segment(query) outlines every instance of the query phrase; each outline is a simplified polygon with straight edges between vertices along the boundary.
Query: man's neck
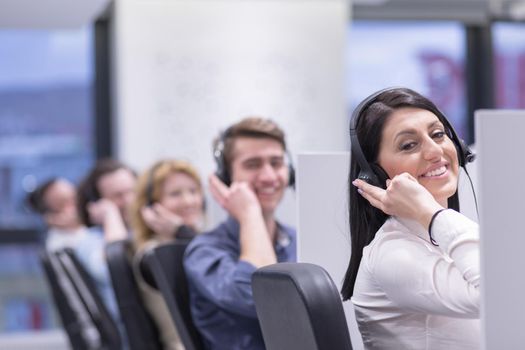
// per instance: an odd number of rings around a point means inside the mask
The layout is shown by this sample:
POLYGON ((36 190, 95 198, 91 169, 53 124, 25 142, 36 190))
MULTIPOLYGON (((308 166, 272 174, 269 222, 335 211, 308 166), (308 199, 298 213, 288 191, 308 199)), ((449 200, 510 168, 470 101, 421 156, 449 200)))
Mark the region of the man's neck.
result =
POLYGON ((60 227, 54 226, 50 226, 50 230, 51 229, 64 233, 71 233, 75 232, 81 228, 82 228, 82 225, 80 224, 76 225, 75 225, 64 227, 66 226, 60 227))
POLYGON ((263 214, 264 221, 269 235, 272 242, 275 242, 276 236, 276 232, 277 224, 274 216, 272 212, 271 214, 266 214, 268 215, 263 214))

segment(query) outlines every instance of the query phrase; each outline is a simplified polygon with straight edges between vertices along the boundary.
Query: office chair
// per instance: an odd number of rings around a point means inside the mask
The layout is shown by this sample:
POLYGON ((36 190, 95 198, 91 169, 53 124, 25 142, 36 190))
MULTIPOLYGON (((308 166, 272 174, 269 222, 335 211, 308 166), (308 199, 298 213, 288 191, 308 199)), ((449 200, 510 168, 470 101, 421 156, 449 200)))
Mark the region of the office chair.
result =
POLYGON ((79 262, 74 253, 70 248, 66 248, 56 252, 55 255, 70 281, 74 289, 80 298, 100 336, 100 346, 96 349, 103 350, 120 350, 122 347, 122 343, 116 322, 112 318, 97 291, 94 282, 80 262, 79 262))
POLYGON ((267 350, 288 350, 292 349, 311 350, 353 350, 341 300, 337 289, 327 272, 317 265, 304 263, 280 263, 258 269, 252 277, 252 285, 254 300, 267 350))
POLYGON ((92 321, 88 311, 79 296, 55 254, 42 249, 39 254, 46 278, 50 287, 55 305, 56 305, 62 325, 67 334, 70 344, 73 349, 85 350, 98 349, 102 346, 100 334, 92 321))
POLYGON ((122 240, 109 243, 105 247, 106 258, 114 290, 122 321, 126 330, 130 350, 161 350, 158 331, 154 322, 145 307, 136 282, 131 265, 132 248, 131 243, 127 240, 122 240))
POLYGON ((145 253, 144 257, 140 264, 142 272, 147 282, 151 281, 151 284, 160 291, 166 303, 180 337, 186 350, 199 350, 203 349, 203 344, 199 333, 194 324, 191 316, 188 286, 183 264, 183 255, 190 240, 180 240, 174 242, 158 246, 145 253))

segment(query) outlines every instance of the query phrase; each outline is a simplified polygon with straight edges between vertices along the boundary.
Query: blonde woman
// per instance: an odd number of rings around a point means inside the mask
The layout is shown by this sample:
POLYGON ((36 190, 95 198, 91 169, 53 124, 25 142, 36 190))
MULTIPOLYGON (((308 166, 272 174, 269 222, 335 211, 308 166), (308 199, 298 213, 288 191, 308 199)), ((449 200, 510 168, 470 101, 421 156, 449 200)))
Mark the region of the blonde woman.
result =
POLYGON ((145 251, 157 245, 179 239, 188 239, 193 237, 202 227, 204 219, 204 199, 200 177, 194 167, 188 162, 180 160, 164 160, 157 163, 142 175, 138 183, 137 198, 132 215, 136 253, 134 261, 134 271, 144 302, 159 330, 162 344, 164 349, 177 350, 184 349, 160 292, 150 286, 145 282, 138 265, 145 251))

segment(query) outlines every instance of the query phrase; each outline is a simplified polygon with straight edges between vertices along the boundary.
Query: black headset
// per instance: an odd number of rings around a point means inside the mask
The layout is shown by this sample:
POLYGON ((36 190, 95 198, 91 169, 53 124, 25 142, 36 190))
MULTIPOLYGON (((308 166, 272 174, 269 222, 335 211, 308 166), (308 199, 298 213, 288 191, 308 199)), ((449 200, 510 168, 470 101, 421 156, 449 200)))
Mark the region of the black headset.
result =
POLYGON ((163 163, 162 161, 161 161, 156 164, 153 167, 149 172, 145 190, 146 200, 146 206, 151 207, 154 203, 153 193, 154 191, 154 176, 157 170, 163 163))
MULTIPOLYGON (((350 121, 350 128, 351 150, 353 156, 359 165, 360 169, 358 178, 373 185, 384 188, 386 187, 386 181, 389 177, 382 167, 375 163, 368 162, 363 152, 358 139, 357 133, 357 129, 361 117, 370 106, 375 103, 380 95, 397 90, 407 90, 406 88, 398 87, 392 87, 380 90, 372 94, 363 100, 353 111, 350 121)), ((457 150, 459 165, 465 169, 466 164, 474 161, 475 155, 462 139, 460 139, 452 126, 443 113, 437 109, 430 111, 436 114, 444 126, 448 137, 452 140, 457 150)))
MULTIPOLYGON (((228 138, 231 137, 231 127, 220 133, 218 141, 214 147, 213 154, 217 167, 215 174, 222 182, 228 186, 232 185, 231 184, 231 175, 228 169, 226 162, 224 153, 225 143, 228 138)), ((291 156, 288 150, 285 150, 285 154, 287 159, 288 166, 289 178, 288 186, 295 188, 295 171, 292 160, 291 156)))

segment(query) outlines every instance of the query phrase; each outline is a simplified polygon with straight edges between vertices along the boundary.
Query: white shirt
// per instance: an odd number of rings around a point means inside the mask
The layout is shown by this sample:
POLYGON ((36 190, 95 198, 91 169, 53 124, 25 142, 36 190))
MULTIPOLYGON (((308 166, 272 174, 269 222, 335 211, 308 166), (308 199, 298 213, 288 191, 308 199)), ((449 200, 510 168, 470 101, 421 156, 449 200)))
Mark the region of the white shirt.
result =
POLYGON ((71 248, 83 266, 94 280, 96 287, 109 311, 119 323, 120 317, 105 256, 105 242, 103 233, 99 227, 88 228, 83 226, 75 230, 62 230, 54 228, 49 230, 46 240, 46 249, 51 252, 66 248, 71 248))
POLYGON ((84 226, 80 226, 79 228, 72 230, 64 230, 56 228, 52 228, 48 231, 45 244, 47 250, 53 252, 67 247, 72 248, 76 248, 80 243, 84 239, 88 233, 88 229, 84 226))
POLYGON ((414 221, 392 217, 386 221, 377 233, 374 239, 364 250, 352 298, 357 320, 366 350, 386 349, 391 350, 404 349, 451 350, 479 349, 481 340, 479 314, 479 279, 480 275, 479 262, 479 234, 478 225, 454 210, 445 210, 435 218, 432 228, 432 236, 439 246, 431 245, 427 230, 414 221))

